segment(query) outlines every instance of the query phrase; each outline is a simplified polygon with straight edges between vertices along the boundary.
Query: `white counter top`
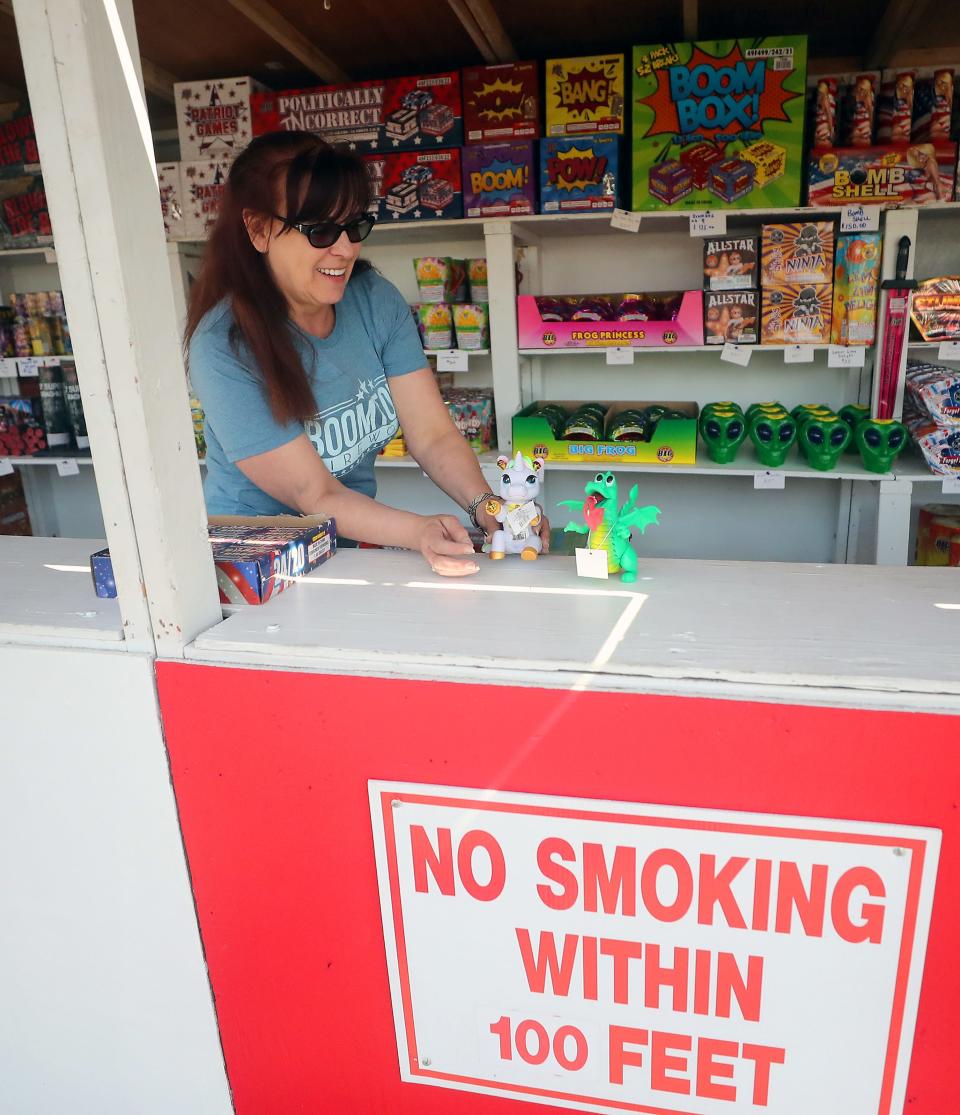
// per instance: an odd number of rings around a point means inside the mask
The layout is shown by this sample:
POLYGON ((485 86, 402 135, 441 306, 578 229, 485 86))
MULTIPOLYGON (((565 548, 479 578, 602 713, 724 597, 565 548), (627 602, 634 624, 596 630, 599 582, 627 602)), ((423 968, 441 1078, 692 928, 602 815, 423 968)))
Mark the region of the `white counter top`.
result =
POLYGON ((69 646, 91 646, 120 649, 124 641, 123 627, 117 600, 97 598, 90 572, 90 555, 107 545, 103 540, 18 537, 0 537, 0 642, 36 643, 69 646))
POLYGON ((641 559, 640 578, 634 585, 577 578, 572 558, 546 558, 534 563, 481 559, 480 574, 461 580, 433 576, 417 554, 347 550, 265 606, 245 608, 198 638, 186 653, 192 659, 374 675, 699 695, 960 710, 960 570, 641 559))

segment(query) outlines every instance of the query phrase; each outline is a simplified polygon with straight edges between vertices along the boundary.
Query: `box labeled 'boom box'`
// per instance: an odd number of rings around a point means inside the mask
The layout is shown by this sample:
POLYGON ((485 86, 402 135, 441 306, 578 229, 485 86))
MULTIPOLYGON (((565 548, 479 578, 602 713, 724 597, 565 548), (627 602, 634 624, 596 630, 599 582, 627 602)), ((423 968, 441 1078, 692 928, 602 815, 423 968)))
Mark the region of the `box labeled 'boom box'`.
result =
POLYGON ((633 151, 633 210, 798 206, 804 174, 803 147, 807 45, 806 36, 768 36, 760 38, 635 46, 632 63, 633 151))

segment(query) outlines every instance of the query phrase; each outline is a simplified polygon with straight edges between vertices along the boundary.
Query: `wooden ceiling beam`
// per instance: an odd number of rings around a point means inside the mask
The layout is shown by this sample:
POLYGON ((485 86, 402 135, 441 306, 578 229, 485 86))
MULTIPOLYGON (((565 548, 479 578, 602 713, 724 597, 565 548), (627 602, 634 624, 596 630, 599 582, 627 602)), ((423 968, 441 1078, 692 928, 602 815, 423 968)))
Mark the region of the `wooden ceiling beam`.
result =
POLYGON ((888 0, 887 5, 877 25, 865 57, 865 66, 870 69, 882 68, 889 65, 907 28, 921 20, 930 4, 930 0, 888 0))
POLYGON ((682 24, 684 40, 688 42, 696 41, 698 35, 698 21, 699 17, 698 0, 682 0, 682 24))
POLYGON ((148 59, 141 57, 141 67, 145 92, 169 103, 175 103, 173 84, 180 79, 148 59))
POLYGON ((485 62, 492 64, 518 60, 518 55, 500 19, 489 0, 448 0, 449 6, 477 48, 485 62))
POLYGON ((295 58, 323 82, 345 82, 350 80, 349 75, 305 37, 301 32, 265 0, 228 0, 228 3, 262 31, 280 47, 295 58))

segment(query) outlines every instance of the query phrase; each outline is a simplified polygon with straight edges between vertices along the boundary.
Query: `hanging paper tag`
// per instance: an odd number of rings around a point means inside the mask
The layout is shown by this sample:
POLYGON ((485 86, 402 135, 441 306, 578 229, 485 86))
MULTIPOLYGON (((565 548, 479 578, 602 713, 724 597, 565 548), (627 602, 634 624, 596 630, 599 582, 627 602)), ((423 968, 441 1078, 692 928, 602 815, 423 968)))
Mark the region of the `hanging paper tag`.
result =
POLYGON ((752 351, 751 346, 745 346, 729 343, 725 343, 721 352, 720 357, 721 361, 729 362, 746 367, 750 362, 752 351))
POLYGON ((942 490, 943 494, 960 494, 960 474, 956 475, 944 477, 942 484, 942 490))
POLYGON ((440 351, 437 355, 437 371, 462 372, 469 370, 469 360, 467 351, 457 350, 451 350, 449 351, 440 351))
POLYGON ((793 364, 812 363, 814 359, 814 346, 795 344, 793 345, 788 345, 784 347, 784 360, 785 364, 793 364))
POLYGON ((608 559, 606 551, 586 548, 577 548, 575 552, 577 571, 578 576, 590 578, 605 579, 609 578, 608 559))
POLYGON ((841 210, 840 233, 850 233, 878 231, 881 205, 860 205, 854 204, 845 206, 841 210))
POLYGON ((63 477, 79 474, 79 466, 77 461, 73 459, 63 459, 56 462, 57 471, 60 476, 63 477))
POLYGON ((640 227, 641 214, 627 210, 615 208, 611 218, 611 226, 624 231, 633 232, 638 232, 640 227))
POLYGON ((539 512, 534 502, 531 501, 509 512, 506 517, 506 522, 514 536, 519 536, 523 534, 534 520, 538 518, 539 512))
POLYGON ((828 354, 828 366, 832 368, 854 368, 863 367, 865 363, 865 346, 858 346, 829 345, 828 354))
POLYGON ((18 369, 20 378, 38 378, 38 361, 34 358, 23 358, 18 361, 18 369))
POLYGON ((781 473, 765 470, 754 475, 754 489, 783 489, 785 486, 785 476, 781 473))
POLYGON ((960 341, 948 341, 940 343, 938 351, 938 359, 955 361, 960 359, 960 341))
POLYGON ((606 349, 606 363, 609 365, 630 365, 634 364, 635 358, 635 353, 632 348, 617 347, 606 349))
POLYGON ((697 212, 689 214, 689 232, 691 237, 722 236, 726 234, 726 214, 718 212, 697 212))
POLYGON ((9 459, 0 458, 0 477, 10 475, 14 472, 14 467, 9 459))

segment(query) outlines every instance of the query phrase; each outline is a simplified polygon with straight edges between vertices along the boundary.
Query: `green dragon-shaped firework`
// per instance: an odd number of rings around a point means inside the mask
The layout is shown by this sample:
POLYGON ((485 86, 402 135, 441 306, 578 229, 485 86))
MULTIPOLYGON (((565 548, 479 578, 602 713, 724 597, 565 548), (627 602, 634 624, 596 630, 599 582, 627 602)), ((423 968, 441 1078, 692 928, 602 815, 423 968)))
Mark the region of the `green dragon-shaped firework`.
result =
POLYGON ((562 507, 570 507, 582 512, 584 523, 571 521, 564 527, 564 531, 588 535, 588 547, 606 551, 608 562, 608 572, 614 574, 622 572, 622 580, 627 583, 635 582, 638 568, 637 556, 631 545, 631 530, 636 529, 643 533, 648 525, 658 523, 659 508, 652 506, 636 507, 638 488, 634 483, 624 504, 618 511, 618 490, 616 478, 610 472, 598 474, 585 485, 585 501, 564 500, 558 504, 562 507))

